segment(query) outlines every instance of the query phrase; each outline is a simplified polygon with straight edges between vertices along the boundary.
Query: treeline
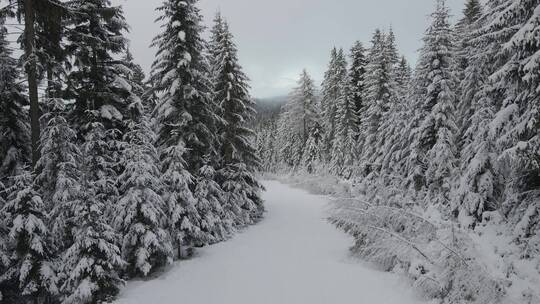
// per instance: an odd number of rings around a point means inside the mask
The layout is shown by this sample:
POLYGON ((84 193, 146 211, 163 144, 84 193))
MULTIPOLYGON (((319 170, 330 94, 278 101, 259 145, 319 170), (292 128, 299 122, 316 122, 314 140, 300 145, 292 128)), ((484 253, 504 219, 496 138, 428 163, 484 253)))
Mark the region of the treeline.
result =
POLYGON ((201 38, 204 28, 196 0, 166 0, 159 9, 162 31, 153 42, 157 52, 150 77, 146 78, 140 66, 134 63, 125 34, 128 28, 121 6, 113 6, 109 0, 11 0, 0 11, 0 303, 99 303, 113 299, 126 279, 146 276, 177 259, 189 257, 195 248, 225 240, 238 229, 259 220, 263 212, 260 185, 252 173, 260 164, 251 140, 253 132, 245 126, 255 116, 247 79, 238 62, 236 46, 226 21, 217 14, 209 42, 201 38), (18 34, 22 52, 17 52, 15 40, 18 34), (20 30, 9 32, 8 27, 20 30))
MULTIPOLYGON (((376 30, 368 49, 358 41, 351 50, 349 60, 343 50, 332 50, 331 60, 319 93, 312 79, 305 71, 278 120, 259 126, 258 148, 266 171, 280 170, 332 175, 355 181, 369 201, 355 206, 367 213, 364 218, 356 218, 354 223, 334 219, 336 223, 359 239, 355 250, 371 258, 386 250, 385 263, 391 268, 399 259, 397 243, 412 239, 420 233, 422 222, 410 214, 428 214, 430 218, 469 230, 491 221, 507 225, 514 244, 520 248, 520 257, 528 260, 540 254, 540 63, 540 2, 536 0, 490 0, 483 5, 477 0, 468 0, 462 18, 452 26, 449 20, 449 11, 444 1, 438 0, 425 34, 416 67, 412 72, 404 58, 399 56, 393 33, 376 30), (385 211, 384 221, 375 222, 375 213, 385 211), (387 210, 401 210, 390 217, 387 210)), ((459 280, 466 280, 467 274, 462 277, 439 281, 441 297, 454 288, 486 288, 490 284, 464 286, 459 280)), ((423 267, 420 275, 434 283, 428 266, 423 267)), ((496 296, 500 291, 493 289, 491 295, 496 296)), ((462 298, 449 303, 466 301, 462 298)))

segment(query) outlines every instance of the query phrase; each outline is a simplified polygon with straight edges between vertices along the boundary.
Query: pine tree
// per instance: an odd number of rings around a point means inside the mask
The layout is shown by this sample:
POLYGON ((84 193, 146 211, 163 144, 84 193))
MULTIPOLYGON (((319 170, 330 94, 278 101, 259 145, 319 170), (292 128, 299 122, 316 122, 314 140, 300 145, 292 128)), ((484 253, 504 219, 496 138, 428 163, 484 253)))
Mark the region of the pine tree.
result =
POLYGON ((97 159, 103 159, 102 163, 92 168, 96 170, 87 174, 93 179, 88 182, 98 186, 96 194, 104 205, 104 213, 110 222, 114 219, 114 207, 119 195, 117 181, 118 175, 123 171, 122 164, 123 146, 122 137, 127 130, 129 123, 138 117, 142 111, 142 100, 135 94, 134 85, 126 78, 132 73, 122 59, 117 59, 125 52, 127 40, 123 35, 128 27, 125 21, 121 6, 115 6, 108 0, 75 0, 69 3, 72 13, 70 25, 66 31, 66 52, 73 60, 73 66, 67 78, 65 98, 76 101, 69 120, 77 131, 79 140, 83 143, 88 133, 94 133, 93 137, 97 136, 96 131, 104 131, 94 141, 100 154, 92 154, 97 159), (99 130, 92 130, 95 126, 99 130))
POLYGON ((381 172, 380 176, 384 179, 388 179, 389 176, 401 178, 406 164, 404 156, 408 153, 409 141, 407 140, 409 119, 411 114, 410 108, 409 91, 409 87, 411 79, 411 69, 405 57, 402 57, 394 70, 394 78, 396 86, 395 91, 395 98, 388 111, 383 117, 380 129, 380 135, 377 140, 377 146, 379 151, 376 163, 380 163, 381 172))
POLYGON ((218 11, 215 16, 213 21, 213 25, 211 29, 211 36, 208 45, 208 55, 213 85, 215 85, 215 80, 218 76, 218 70, 217 70, 220 66, 219 58, 220 52, 220 44, 223 38, 224 30, 224 23, 226 22, 223 18, 220 12, 218 11))
MULTIPOLYGON (((471 58, 477 53, 478 43, 477 39, 480 22, 477 22, 482 13, 482 4, 477 0, 468 0, 465 5, 463 16, 458 22, 455 27, 454 34, 455 38, 454 65, 453 69, 459 84, 456 89, 456 95, 459 99, 457 107, 458 113, 457 117, 459 126, 466 127, 466 121, 470 118, 473 113, 473 104, 474 93, 482 89, 479 87, 473 87, 476 83, 470 80, 465 81, 466 77, 472 77, 479 72, 473 74, 466 69, 470 67, 471 58), (464 87, 467 84, 468 88, 464 87)), ((475 68, 486 68, 486 66, 482 67, 476 65, 475 68)), ((462 127, 459 133, 466 131, 462 127)), ((464 143, 458 142, 460 146, 464 143)), ((478 83, 482 82, 478 79, 478 83)))
MULTIPOLYGON (((150 92, 151 88, 145 81, 146 76, 141 66, 135 62, 133 55, 128 47, 122 60, 127 68, 128 68, 127 75, 124 76, 129 83, 132 87, 132 91, 135 96, 141 97, 145 97, 150 92)), ((142 98, 147 103, 143 103, 144 108, 147 112, 153 110, 154 105, 148 103, 150 98, 142 98)))
POLYGON ((209 165, 205 165, 200 169, 199 176, 194 192, 194 197, 197 199, 196 208, 201 215, 201 229, 206 237, 205 241, 197 245, 204 245, 223 241, 229 236, 233 229, 234 218, 232 213, 226 213, 222 205, 224 198, 224 194, 222 189, 216 180, 217 173, 213 166, 209 165))
POLYGON ((363 106, 363 99, 365 84, 365 76, 367 61, 366 54, 366 50, 361 42, 357 41, 352 48, 350 56, 351 58, 351 65, 349 71, 349 77, 351 85, 351 95, 355 105, 355 112, 359 115, 362 110, 363 106))
POLYGON ((116 60, 115 57, 121 55, 126 48, 127 39, 122 34, 128 27, 123 16, 123 12, 121 6, 113 6, 110 0, 73 0, 69 5, 76 12, 71 15, 71 25, 66 34, 66 51, 74 60, 74 67, 67 78, 67 84, 66 97, 76 101, 72 119, 79 132, 79 137, 83 138, 85 134, 92 131, 84 129, 94 122, 99 122, 108 130, 117 130, 121 132, 112 139, 118 140, 126 129, 129 120, 135 112, 140 112, 140 99, 134 94, 132 86, 126 78, 125 73, 128 68, 123 60, 116 60))
POLYGON ((182 142, 177 145, 165 148, 161 155, 162 169, 162 181, 164 185, 163 192, 163 197, 167 206, 166 210, 167 214, 167 227, 172 238, 173 244, 177 250, 177 257, 182 258, 190 255, 192 248, 196 243, 206 241, 205 235, 201 232, 200 225, 201 218, 195 206, 196 202, 190 187, 193 182, 193 176, 187 171, 184 156, 186 149, 182 142))
POLYGON ((123 193, 116 207, 116 214, 115 225, 122 235, 122 254, 128 265, 128 272, 129 276, 138 275, 146 276, 154 269, 172 262, 173 252, 169 233, 165 230, 166 224, 166 206, 160 194, 162 187, 158 163, 159 159, 157 150, 153 145, 155 138, 154 132, 150 128, 147 118, 143 117, 139 123, 132 126, 132 130, 126 133, 124 140, 127 144, 124 157, 124 171, 119 177, 120 191, 123 193))
MULTIPOLYGON (((21 174, 24 167, 29 164, 31 155, 30 144, 30 127, 28 123, 29 117, 27 112, 24 107, 29 104, 25 96, 25 87, 21 85, 19 80, 20 74, 20 70, 18 69, 17 60, 12 57, 12 50, 7 38, 7 30, 4 25, 5 21, 5 17, 0 17, 0 179, 4 184, 5 187, 10 187, 10 182, 9 177, 21 174)), ((0 197, 7 198, 1 192, 0 197)))
POLYGON ((125 265, 120 249, 117 245, 120 237, 117 233, 108 223, 108 218, 105 213, 108 206, 110 197, 108 193, 115 187, 115 181, 110 178, 113 165, 107 157, 107 132, 104 126, 98 123, 94 123, 86 128, 89 132, 83 145, 81 188, 79 203, 74 204, 73 232, 73 242, 65 251, 62 256, 62 274, 61 281, 62 303, 70 304, 93 303, 110 300, 118 291, 123 282, 119 275, 119 273, 125 265))
POLYGON ((338 60, 338 50, 334 47, 331 52, 331 58, 321 86, 322 86, 320 106, 321 110, 322 124, 324 131, 324 142, 323 153, 325 161, 329 161, 333 144, 333 140, 335 137, 336 109, 335 101, 339 98, 339 79, 345 75, 338 75, 338 68, 337 64, 338 60))
POLYGON ((403 98, 407 93, 411 79, 412 75, 412 70, 408 62, 404 56, 402 56, 398 64, 395 69, 395 79, 398 89, 398 98, 403 98))
POLYGON ((66 118, 68 114, 65 103, 59 99, 50 99, 47 108, 47 113, 42 116, 42 123, 44 127, 41 139, 41 157, 37 164, 36 184, 43 199, 46 210, 50 210, 51 221, 50 226, 56 248, 61 251, 71 244, 73 240, 71 229, 76 225, 72 221, 74 208, 79 201, 81 189, 80 180, 81 174, 79 166, 81 159, 81 152, 77 142, 77 133, 70 125, 66 118))
POLYGON ((455 84, 451 69, 452 57, 451 42, 452 34, 448 20, 449 16, 448 9, 444 0, 438 0, 435 12, 432 15, 432 23, 426 32, 424 39, 424 45, 420 53, 420 58, 417 66, 415 82, 416 88, 414 95, 416 105, 421 109, 418 113, 420 122, 415 134, 416 138, 413 144, 414 150, 414 168, 412 172, 414 179, 421 188, 427 190, 427 199, 433 205, 442 207, 444 211, 449 212, 449 194, 451 178, 455 168, 456 147, 455 140, 457 129, 454 116, 455 110, 455 97, 453 91, 455 84))
POLYGON ((360 137, 362 170, 364 174, 368 174, 373 170, 377 171, 380 166, 376 161, 380 156, 381 150, 381 146, 376 144, 380 134, 382 118, 389 110, 396 99, 394 72, 394 67, 396 60, 395 39, 392 34, 387 35, 376 29, 372 41, 372 46, 369 51, 368 55, 365 78, 364 101, 364 110, 360 113, 361 127, 361 133, 360 137))
POLYGON ((23 171, 22 175, 16 177, 14 186, 6 204, 1 211, 2 216, 5 217, 5 223, 9 231, 9 237, 7 243, 8 249, 11 253, 8 267, 1 277, 0 281, 13 281, 17 289, 16 293, 24 299, 34 299, 42 301, 56 295, 58 291, 56 274, 52 265, 53 251, 49 242, 49 232, 46 225, 48 219, 42 199, 35 189, 33 182, 33 176, 23 171))
POLYGON ((161 128, 159 132, 158 143, 164 147, 170 147, 183 142, 188 152, 184 156, 188 171, 195 176, 203 165, 206 156, 213 156, 217 154, 215 150, 217 123, 216 109, 211 98, 211 84, 209 78, 209 67, 204 53, 205 43, 201 37, 202 32, 201 17, 196 0, 181 1, 171 0, 165 2, 158 10, 163 14, 158 20, 164 22, 164 31, 155 38, 153 43, 158 49, 157 58, 153 65, 154 90, 162 95, 157 108, 161 128))
MULTIPOLYGON (((250 224, 259 219, 264 209, 260 195, 262 187, 252 174, 260 167, 260 161, 251 140, 255 138, 254 132, 247 127, 247 123, 253 118, 255 113, 253 101, 249 95, 249 87, 247 78, 238 62, 237 50, 227 23, 223 21, 221 39, 218 43, 217 58, 213 60, 219 65, 213 69, 215 73, 215 84, 214 89, 216 102, 220 107, 222 112, 223 126, 220 132, 223 160, 222 167, 219 172, 221 185, 226 194, 227 205, 238 204, 241 212, 238 216, 238 225, 250 224)), ((233 210, 238 209, 233 206, 233 210)))
POLYGON ((346 178, 350 177, 355 156, 356 140, 358 132, 358 119, 355 104, 351 92, 350 81, 347 75, 347 63, 341 51, 338 54, 336 65, 338 75, 345 75, 337 80, 338 95, 335 101, 336 112, 335 132, 335 137, 333 143, 330 162, 331 164, 332 172, 346 178))
POLYGON ((491 9, 492 22, 484 26, 486 39, 493 39, 502 46, 495 55, 501 65, 490 77, 495 81, 494 86, 505 93, 491 125, 491 131, 497 139, 497 147, 500 152, 501 166, 509 171, 505 174, 506 184, 504 191, 502 209, 514 226, 514 236, 526 250, 524 255, 538 254, 533 248, 538 246, 538 238, 533 237, 540 231, 540 215, 538 204, 540 197, 540 122, 540 103, 538 95, 538 87, 540 83, 538 57, 540 47, 538 41, 540 10, 540 2, 532 0, 500 1, 499 5, 491 9))
POLYGON ((202 18, 194 0, 185 1, 169 0, 157 9, 163 14, 158 20, 164 22, 163 32, 156 37, 153 43, 158 49, 157 58, 153 65, 154 90, 161 95, 157 108, 158 120, 161 125, 158 137, 158 143, 165 152, 162 157, 165 172, 178 179, 165 188, 168 198, 169 213, 171 217, 172 234, 177 246, 180 257, 191 252, 191 247, 206 244, 211 236, 201 229, 202 210, 197 210, 197 198, 193 196, 201 168, 207 165, 206 159, 210 158, 215 166, 219 160, 218 129, 218 107, 212 98, 212 87, 210 69, 205 52, 206 44, 201 37, 203 29, 201 25, 202 18), (175 168, 181 171, 169 172, 175 168), (189 189, 182 189, 186 184, 189 189), (187 191, 191 192, 188 196, 187 191))
POLYGON ((489 39, 482 38, 482 31, 478 29, 486 22, 486 16, 479 16, 481 8, 477 1, 468 1, 464 13, 464 17, 458 24, 456 32, 465 35, 460 46, 461 51, 456 54, 458 66, 456 68, 461 79, 459 88, 460 98, 458 106, 461 120, 459 143, 461 150, 459 162, 459 179, 455 186, 455 193, 452 207, 454 215, 458 216, 463 225, 474 227, 478 222, 482 221, 484 212, 496 210, 499 206, 498 200, 504 186, 498 160, 498 153, 495 143, 494 135, 490 130, 489 126, 494 117, 497 107, 499 97, 497 91, 489 77, 497 68, 495 53, 501 47, 489 39))
POLYGON ((301 127, 302 141, 303 147, 300 149, 303 150, 300 161, 302 165, 310 174, 320 167, 323 155, 321 150, 323 137, 321 115, 315 86, 314 82, 305 69, 300 77, 297 88, 294 89, 291 99, 292 102, 301 108, 300 117, 295 117, 295 113, 289 113, 291 116, 287 124, 290 129, 295 122, 301 122, 301 127))

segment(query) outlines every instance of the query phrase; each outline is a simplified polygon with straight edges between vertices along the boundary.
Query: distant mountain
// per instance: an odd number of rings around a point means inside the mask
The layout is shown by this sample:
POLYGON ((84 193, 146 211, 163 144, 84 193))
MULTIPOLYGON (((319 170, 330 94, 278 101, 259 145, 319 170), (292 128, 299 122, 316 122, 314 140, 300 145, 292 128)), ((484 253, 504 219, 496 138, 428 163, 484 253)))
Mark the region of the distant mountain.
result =
POLYGON ((258 98, 254 99, 256 104, 255 108, 257 112, 257 120, 263 120, 272 118, 276 116, 280 113, 282 106, 288 101, 288 96, 275 96, 277 97, 263 98, 258 98))

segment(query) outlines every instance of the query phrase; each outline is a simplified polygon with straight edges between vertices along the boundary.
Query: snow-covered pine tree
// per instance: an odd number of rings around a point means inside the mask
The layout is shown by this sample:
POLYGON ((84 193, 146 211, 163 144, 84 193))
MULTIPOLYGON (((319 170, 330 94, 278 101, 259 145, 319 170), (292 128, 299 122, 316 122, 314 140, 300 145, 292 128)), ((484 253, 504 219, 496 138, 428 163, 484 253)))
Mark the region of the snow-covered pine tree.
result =
POLYGON ((295 124, 291 122, 294 116, 289 111, 290 101, 284 106, 277 122, 276 133, 277 133, 276 138, 278 158, 280 163, 287 169, 297 169, 301 164, 302 157, 304 152, 304 148, 303 139, 299 133, 292 131, 295 130, 289 126, 295 124))
POLYGON ((125 264, 118 246, 120 237, 117 233, 108 223, 108 218, 105 213, 109 204, 111 188, 115 189, 115 180, 111 180, 114 163, 107 156, 109 132, 101 123, 95 123, 85 128, 88 132, 82 149, 81 182, 81 191, 78 204, 74 204, 73 217, 74 226, 72 230, 73 242, 62 254, 61 283, 62 303, 69 304, 84 304, 97 303, 110 300, 119 290, 123 282, 119 275, 125 264))
POLYGON ((151 98, 146 95, 150 93, 151 87, 145 81, 146 76, 141 66, 136 62, 130 49, 126 48, 125 54, 122 60, 128 69, 126 72, 125 78, 129 83, 132 87, 132 91, 136 96, 140 97, 144 96, 143 101, 143 106, 146 111, 152 111, 155 105, 150 102, 151 98))
POLYGON ((304 145, 303 153, 301 161, 301 165, 305 168, 308 173, 314 173, 318 170, 323 166, 322 154, 323 136, 322 128, 319 122, 311 127, 308 138, 304 145))
POLYGON ((453 91, 455 87, 455 81, 451 70, 452 58, 452 32, 449 22, 449 11, 444 0, 437 0, 436 9, 432 16, 432 22, 426 32, 416 71, 414 101, 420 109, 417 114, 421 117, 414 119, 420 122, 415 134, 416 138, 413 144, 414 152, 412 156, 413 166, 412 172, 418 190, 427 190, 426 202, 431 205, 441 207, 445 215, 449 216, 449 193, 451 182, 451 177, 454 172, 456 152, 455 137, 457 133, 457 127, 455 121, 455 97, 453 91))
POLYGON ((386 185, 390 183, 398 187, 403 187, 403 176, 406 163, 406 159, 405 155, 409 152, 410 142, 408 142, 408 129, 409 119, 411 115, 409 95, 409 87, 411 79, 411 69, 405 57, 402 57, 394 70, 394 75, 396 87, 395 90, 395 100, 391 105, 388 112, 384 115, 380 129, 382 134, 378 139, 378 143, 380 154, 377 162, 380 163, 381 172, 380 176, 386 185))
POLYGON ((10 252, 9 257, 9 265, 0 277, 0 281, 11 281, 16 290, 9 293, 15 293, 15 298, 9 301, 17 302, 21 300, 28 301, 32 300, 37 302, 49 300, 58 293, 57 278, 53 265, 53 249, 50 243, 49 231, 46 225, 48 219, 44 204, 33 182, 34 177, 28 171, 22 171, 22 174, 14 178, 14 184, 7 202, 1 211, 2 216, 10 235, 7 240, 7 247, 10 252))
POLYGON ((217 70, 221 64, 217 61, 219 60, 220 47, 220 43, 223 37, 224 31, 224 23, 225 21, 222 16, 220 11, 218 11, 215 16, 213 21, 213 25, 210 32, 211 36, 208 45, 208 53, 209 63, 213 80, 218 77, 217 73, 219 72, 217 70))
POLYGON ((456 55, 458 75, 461 79, 459 89, 460 97, 458 109, 461 119, 459 143, 461 152, 459 160, 458 179, 455 184, 452 205, 452 210, 462 225, 473 228, 478 222, 482 221, 484 212, 499 209, 500 196, 503 192, 504 186, 498 160, 498 153, 495 141, 494 135, 490 130, 490 124, 494 117, 501 97, 500 92, 488 77, 499 68, 498 60, 495 55, 501 47, 499 43, 490 38, 482 37, 484 29, 478 29, 493 17, 488 14, 478 15, 480 8, 476 0, 467 1, 464 17, 458 24, 457 31, 464 35, 460 48, 456 55))
POLYGON ((364 108, 360 115, 361 126, 360 141, 361 148, 360 169, 366 175, 370 173, 374 170, 377 171, 381 164, 374 163, 379 156, 380 148, 377 143, 382 117, 389 109, 395 98, 395 87, 393 77, 394 75, 393 70, 396 58, 393 57, 398 52, 394 49, 395 45, 393 36, 384 34, 381 30, 377 29, 374 34, 372 40, 372 45, 368 53, 364 85, 365 84, 363 100, 364 102, 364 108))
POLYGON ((317 103, 315 88, 313 81, 305 69, 300 76, 296 86, 291 93, 278 118, 278 137, 281 161, 292 169, 298 169, 303 165, 302 158, 305 153, 304 144, 308 139, 311 127, 318 127, 319 123, 317 103))
POLYGON ((253 174, 261 165, 252 141, 255 137, 254 132, 246 124, 253 118, 255 113, 253 101, 249 95, 248 79, 238 62, 237 49, 227 23, 223 21, 221 39, 218 46, 215 62, 219 65, 213 68, 215 74, 214 97, 222 112, 223 126, 220 132, 223 162, 219 174, 220 184, 225 192, 226 205, 238 204, 242 213, 238 215, 237 224, 241 225, 253 223, 261 217, 264 209, 261 194, 262 186, 256 179, 253 174))
POLYGON ((500 152, 499 159, 505 171, 506 185, 503 196, 502 210, 514 227, 514 237, 524 246, 524 256, 538 255, 540 227, 540 100, 538 92, 540 81, 540 46, 538 36, 540 32, 540 4, 537 0, 499 1, 499 6, 492 9, 493 20, 485 26, 487 38, 495 39, 502 46, 495 56, 503 63, 491 76, 496 88, 504 91, 504 98, 491 124, 491 131, 497 140, 497 147, 500 152))
POLYGON ((397 86, 398 91, 397 96, 400 100, 404 98, 408 91, 412 75, 412 70, 406 58, 403 55, 395 68, 395 79, 397 86))
POLYGON ((348 179, 352 173, 352 169, 356 153, 356 139, 358 136, 358 119, 355 102, 352 98, 350 83, 347 73, 347 63, 342 52, 339 52, 337 59, 337 75, 345 75, 338 79, 338 96, 335 102, 336 111, 335 114, 335 136, 332 147, 330 163, 331 172, 348 179))
POLYGON ((260 170, 263 172, 277 172, 282 163, 279 159, 278 147, 277 138, 278 140, 277 131, 277 120, 273 117, 263 122, 259 123, 258 129, 256 130, 258 138, 258 146, 257 148, 258 154, 262 162, 260 170))
POLYGON ((302 139, 301 143, 303 144, 300 165, 310 173, 312 173, 320 167, 322 159, 321 149, 323 143, 322 124, 318 98, 315 85, 313 80, 306 70, 303 70, 297 85, 291 96, 291 102, 295 104, 301 111, 299 116, 294 115, 294 113, 289 113, 291 116, 288 122, 288 128, 294 129, 301 134, 300 138, 302 139), (297 125, 297 128, 292 127, 297 125))
POLYGON ((392 127, 393 115, 397 114, 397 105, 400 101, 398 94, 402 92, 403 88, 399 86, 397 79, 398 77, 399 59, 394 32, 391 28, 389 32, 385 37, 383 47, 383 53, 381 65, 380 65, 383 70, 383 74, 387 75, 383 85, 386 96, 382 98, 386 103, 379 109, 383 111, 371 118, 378 122, 378 128, 376 132, 374 151, 370 158, 363 158, 371 164, 371 169, 375 169, 375 172, 382 170, 383 160, 387 151, 385 149, 387 142, 394 133, 388 133, 392 127))
POLYGON ((191 193, 195 190, 195 182, 202 177, 198 175, 202 167, 207 165, 206 158, 210 157, 213 166, 219 162, 218 127, 219 120, 217 106, 212 98, 212 87, 210 70, 205 52, 206 44, 201 37, 202 32, 201 17, 196 0, 181 1, 175 0, 168 0, 157 10, 162 13, 158 20, 164 23, 163 32, 154 39, 153 45, 158 48, 157 58, 153 65, 152 74, 154 89, 160 96, 157 107, 157 114, 160 125, 158 142, 164 153, 162 157, 164 172, 177 178, 166 186, 165 191, 168 198, 169 213, 172 217, 170 223, 173 235, 180 257, 190 253, 192 247, 207 244, 211 235, 200 229, 202 215, 196 207, 196 200, 191 193), (170 170, 181 170, 175 173, 170 170), (182 189, 186 184, 188 189, 182 189))
POLYGON ((124 151, 124 171, 119 177, 120 190, 122 194, 116 206, 115 226, 122 235, 122 254, 128 265, 127 272, 129 276, 141 275, 146 276, 155 268, 169 264, 173 259, 173 251, 170 236, 166 228, 166 205, 160 194, 162 187, 158 150, 154 147, 155 134, 150 127, 147 117, 143 116, 138 123, 132 125, 131 130, 123 137, 127 145, 124 151))
POLYGON ((339 95, 339 91, 338 82, 339 76, 337 72, 338 50, 334 47, 331 51, 330 60, 321 85, 321 97, 320 104, 322 123, 324 133, 323 142, 324 140, 323 153, 323 158, 325 162, 329 162, 331 154, 331 150, 333 145, 333 140, 335 137, 336 107, 335 102, 339 95))
POLYGON ((225 200, 223 190, 216 180, 217 173, 213 166, 209 165, 204 165, 200 170, 194 192, 194 196, 197 200, 196 207, 201 215, 201 229, 207 237, 205 242, 197 245, 202 245, 224 241, 230 235, 233 230, 234 218, 234 214, 230 209, 228 213, 221 204, 225 200))
POLYGON ((195 206, 197 204, 190 187, 193 182, 193 176, 187 171, 184 156, 186 149, 182 142, 174 146, 166 147, 161 154, 162 167, 163 197, 166 204, 167 220, 167 227, 172 238, 173 244, 177 251, 177 258, 183 258, 190 255, 193 247, 197 243, 206 242, 208 235, 204 235, 200 228, 201 217, 195 206))
POLYGON ((386 36, 385 47, 385 59, 391 70, 393 72, 396 66, 399 62, 399 57, 397 48, 396 43, 396 38, 393 30, 391 26, 391 28, 386 36))
POLYGON ((56 249, 60 252, 72 244, 73 240, 71 230, 75 224, 72 220, 75 206, 79 201, 79 194, 82 190, 80 184, 81 173, 79 166, 81 159, 81 152, 77 144, 77 134, 67 121, 67 108, 63 100, 50 98, 46 113, 42 117, 42 123, 44 127, 40 143, 41 156, 37 164, 36 186, 50 215, 50 227, 52 236, 56 249))
POLYGON ((110 0, 75 0, 68 3, 72 14, 70 21, 70 25, 66 30, 66 52, 73 60, 73 66, 67 78, 65 97, 74 100, 75 104, 70 116, 70 121, 78 133, 79 140, 84 141, 88 133, 96 132, 91 127, 98 127, 103 133, 95 143, 99 143, 99 153, 94 156, 103 160, 102 164, 94 167, 97 171, 87 173, 88 177, 94 178, 88 182, 98 186, 96 195, 103 199, 105 216, 112 222, 114 215, 114 205, 118 199, 118 187, 116 183, 118 175, 123 171, 122 165, 123 144, 122 139, 131 121, 140 115, 142 111, 142 102, 135 92, 133 84, 126 77, 132 73, 121 58, 126 48, 127 40, 123 35, 128 27, 125 21, 121 6, 114 6, 110 0))
POLYGON ((184 156, 188 171, 195 177, 205 162, 205 157, 217 155, 216 148, 217 119, 216 108, 212 101, 210 75, 207 59, 204 52, 206 44, 201 37, 203 29, 201 24, 202 18, 197 7, 197 0, 167 0, 157 10, 162 14, 157 21, 163 22, 163 32, 156 36, 152 44, 159 48, 152 69, 152 76, 154 80, 154 90, 161 95, 157 108, 159 121, 161 125, 158 136, 158 143, 164 147, 175 146, 183 142, 187 150, 184 156))
POLYGON ((291 128, 300 135, 304 142, 306 141, 310 134, 310 129, 319 123, 318 119, 319 113, 318 104, 315 85, 313 80, 306 70, 303 70, 297 83, 297 87, 294 88, 290 98, 290 106, 288 109, 290 115, 292 116, 288 127, 291 128))
POLYGON ((351 59, 351 64, 349 70, 349 78, 351 85, 351 95, 354 102, 357 115, 359 115, 362 110, 363 106, 363 101, 365 76, 367 61, 366 54, 366 50, 361 42, 357 41, 351 49, 350 57, 351 59))
MULTIPOLYGON (((31 155, 30 144, 30 134, 29 117, 27 111, 24 107, 29 104, 25 94, 25 89, 20 80, 20 72, 16 59, 12 57, 12 50, 7 37, 7 30, 5 26, 5 16, 0 16, 0 179, 5 187, 10 187, 10 182, 9 177, 21 174, 24 167, 29 164, 31 155)), ((0 197, 7 198, 1 192, 0 197)))
MULTIPOLYGON (((479 0, 468 0, 463 11, 463 17, 456 23, 454 31, 454 44, 455 44, 453 69, 458 83, 456 90, 456 96, 459 98, 457 106, 457 111, 456 116, 458 125, 460 128, 460 134, 464 133, 467 126, 466 121, 470 118, 474 111, 473 102, 474 94, 482 88, 479 86, 474 88, 473 86, 483 81, 474 82, 469 79, 465 81, 466 76, 469 78, 479 74, 478 72, 466 71, 471 63, 471 58, 476 55, 479 47, 475 41, 481 22, 477 22, 482 14, 482 5, 479 0), (470 87, 465 89, 465 85, 470 87)), ((464 143, 459 139, 458 144, 460 148, 464 143)), ((476 69, 487 68, 488 66, 483 67, 476 65, 476 69)))
POLYGON ((76 100, 72 118, 81 139, 85 133, 90 131, 84 129, 93 125, 92 122, 100 122, 108 130, 116 130, 121 131, 111 141, 120 139, 133 112, 138 112, 141 104, 138 96, 134 94, 132 86, 125 77, 128 68, 123 60, 116 60, 115 56, 121 55, 126 48, 127 39, 123 35, 128 26, 124 18, 121 6, 113 6, 110 0, 74 0, 69 3, 70 9, 74 11, 70 19, 71 24, 66 33, 66 52, 73 58, 74 66, 67 78, 67 84, 66 97, 76 100), (92 111, 91 115, 88 111, 92 111))

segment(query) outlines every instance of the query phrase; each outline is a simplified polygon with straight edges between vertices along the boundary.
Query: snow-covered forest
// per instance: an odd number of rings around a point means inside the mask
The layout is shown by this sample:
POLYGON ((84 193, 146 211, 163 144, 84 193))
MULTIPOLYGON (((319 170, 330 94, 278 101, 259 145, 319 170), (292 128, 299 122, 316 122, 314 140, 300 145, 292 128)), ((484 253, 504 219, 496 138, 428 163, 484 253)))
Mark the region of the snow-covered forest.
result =
POLYGON ((438 0, 414 68, 400 54, 393 29, 376 29, 370 42, 357 42, 348 50, 333 48, 320 90, 307 72, 303 72, 287 103, 276 118, 270 118, 257 125, 259 150, 264 171, 292 174, 291 179, 307 188, 335 195, 335 209, 329 217, 330 221, 356 239, 352 253, 376 264, 384 270, 404 273, 422 293, 447 303, 540 303, 540 1, 519 0, 468 1, 458 21, 452 24, 446 1, 438 0))
POLYGON ((240 228, 259 222, 264 210, 261 197, 262 187, 253 175, 260 162, 252 142, 253 132, 245 126, 255 114, 247 80, 238 61, 234 39, 224 18, 216 16, 208 42, 200 37, 205 29, 195 0, 166 0, 159 8, 162 31, 153 41, 157 51, 151 74, 147 77, 131 55, 125 34, 128 27, 121 6, 115 6, 108 0, 11 0, 1 2, 0 35, 0 303, 100 303, 112 300, 127 279, 145 277, 176 260, 190 258, 195 248, 227 240, 240 228))
POLYGON ((160 28, 152 43, 155 54, 150 72, 146 74, 132 53, 127 35, 130 28, 122 6, 110 0, 0 0, 0 304, 16 304, 179 303, 193 304, 266 303, 301 304, 353 302, 358 288, 364 289, 368 303, 428 303, 455 304, 540 304, 540 0, 467 0, 462 12, 450 12, 445 0, 436 0, 414 68, 400 52, 393 27, 374 30, 371 41, 359 41, 350 47, 333 49, 321 85, 305 70, 299 75, 297 85, 281 107, 278 98, 266 105, 250 96, 250 81, 240 62, 236 42, 226 17, 217 12, 212 23, 205 22, 197 0, 163 0, 157 9, 160 28), (352 239, 352 247, 342 253, 358 260, 342 262, 341 247, 352 239), (395 278, 407 281, 406 287, 392 283, 395 278), (360 268, 358 259, 377 269, 360 268))

